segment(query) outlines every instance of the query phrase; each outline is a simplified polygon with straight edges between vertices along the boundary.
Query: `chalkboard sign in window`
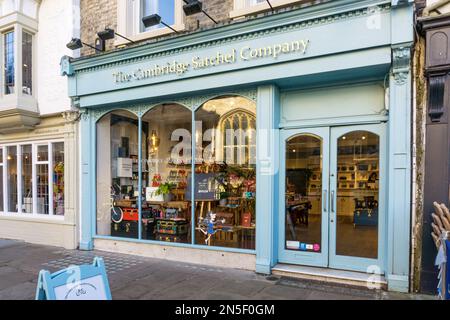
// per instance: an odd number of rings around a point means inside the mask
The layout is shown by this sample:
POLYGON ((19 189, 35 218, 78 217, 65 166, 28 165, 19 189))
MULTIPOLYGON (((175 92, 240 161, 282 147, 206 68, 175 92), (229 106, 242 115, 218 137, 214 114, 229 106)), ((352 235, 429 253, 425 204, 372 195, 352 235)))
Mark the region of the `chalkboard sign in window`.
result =
MULTIPOLYGON (((195 174, 195 178, 194 193, 196 201, 201 201, 216 200, 216 173, 201 173, 199 174, 195 174)), ((189 174, 187 189, 186 187, 185 199, 191 199, 191 177, 189 174)))

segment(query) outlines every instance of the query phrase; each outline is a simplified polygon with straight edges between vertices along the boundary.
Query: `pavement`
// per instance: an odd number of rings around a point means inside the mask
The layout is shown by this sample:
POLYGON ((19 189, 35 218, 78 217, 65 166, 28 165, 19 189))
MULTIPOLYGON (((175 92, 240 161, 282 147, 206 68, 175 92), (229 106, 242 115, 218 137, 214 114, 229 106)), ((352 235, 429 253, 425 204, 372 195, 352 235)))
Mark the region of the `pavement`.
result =
POLYGON ((71 265, 90 264, 95 256, 104 257, 113 299, 118 300, 257 300, 362 300, 422 300, 437 299, 433 296, 410 294, 404 294, 318 282, 308 281, 276 276, 265 276, 249 271, 190 264, 143 257, 98 251, 89 251, 67 250, 56 247, 37 245, 16 241, 0 239, 0 300, 34 300, 39 270, 46 269, 53 272, 71 265))

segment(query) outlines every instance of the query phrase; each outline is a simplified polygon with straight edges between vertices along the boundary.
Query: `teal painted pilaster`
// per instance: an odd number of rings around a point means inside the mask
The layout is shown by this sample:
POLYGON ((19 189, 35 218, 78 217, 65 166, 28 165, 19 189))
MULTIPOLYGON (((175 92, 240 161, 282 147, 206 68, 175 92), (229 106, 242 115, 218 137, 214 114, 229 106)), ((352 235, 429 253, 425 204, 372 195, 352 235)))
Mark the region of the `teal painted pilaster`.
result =
POLYGON ((413 6, 405 0, 401 5, 394 6, 391 17, 392 55, 392 71, 390 75, 389 140, 389 191, 388 210, 387 261, 386 275, 389 291, 409 292, 410 259, 411 215, 411 151, 412 99, 411 88, 412 84, 411 65, 411 47, 413 43, 413 6))
POLYGON ((88 110, 86 110, 82 115, 80 122, 80 127, 81 137, 80 136, 81 155, 81 191, 80 195, 81 199, 81 208, 80 217, 81 235, 79 247, 80 250, 92 250, 93 248, 92 232, 93 228, 92 222, 91 201, 92 194, 93 194, 91 178, 92 165, 91 160, 92 156, 91 151, 91 143, 93 135, 93 126, 91 126, 91 118, 88 110))
POLYGON ((278 87, 271 85, 258 87, 257 100, 257 187, 256 222, 257 226, 256 233, 256 272, 264 274, 270 274, 272 266, 276 263, 277 259, 278 205, 278 182, 279 156, 279 132, 278 128, 279 120, 279 96, 278 87))

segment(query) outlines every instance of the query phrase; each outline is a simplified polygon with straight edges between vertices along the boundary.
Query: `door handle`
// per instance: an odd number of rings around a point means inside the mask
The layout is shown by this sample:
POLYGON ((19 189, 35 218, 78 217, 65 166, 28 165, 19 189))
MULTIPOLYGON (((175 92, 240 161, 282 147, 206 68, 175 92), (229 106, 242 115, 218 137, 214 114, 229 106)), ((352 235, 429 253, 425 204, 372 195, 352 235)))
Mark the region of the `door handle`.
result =
POLYGON ((327 198, 327 190, 324 190, 323 195, 323 209, 324 211, 328 211, 327 206, 328 199, 327 198))
POLYGON ((331 192, 331 212, 335 213, 333 212, 335 212, 335 208, 334 195, 335 194, 334 190, 332 191, 331 192))

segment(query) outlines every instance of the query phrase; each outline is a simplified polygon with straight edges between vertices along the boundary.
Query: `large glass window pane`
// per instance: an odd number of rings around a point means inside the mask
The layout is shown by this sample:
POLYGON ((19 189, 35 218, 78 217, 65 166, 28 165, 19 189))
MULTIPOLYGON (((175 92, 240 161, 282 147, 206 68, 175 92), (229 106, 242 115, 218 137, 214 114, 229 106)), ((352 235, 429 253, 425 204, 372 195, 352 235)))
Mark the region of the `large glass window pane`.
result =
POLYGON ((192 120, 192 114, 190 110, 182 106, 173 104, 166 104, 153 107, 143 118, 143 129, 148 131, 146 142, 142 150, 143 160, 143 186, 145 190, 145 200, 143 208, 143 218, 148 221, 148 226, 153 226, 153 233, 151 228, 147 228, 147 233, 142 236, 159 241, 191 243, 191 194, 189 189, 191 176, 192 140, 191 136, 192 120))
MULTIPOLYGON (((142 16, 146 16, 154 14, 160 15, 163 22, 168 25, 174 25, 175 21, 175 0, 142 0, 142 16)), ((144 31, 146 31, 166 27, 162 24, 146 28, 145 26, 142 27, 144 31)))
POLYGON ((48 174, 49 176, 48 168, 48 164, 37 164, 36 166, 37 200, 37 214, 49 214, 49 183, 48 174))
POLYGON ((340 137, 338 141, 337 170, 338 178, 337 185, 337 199, 336 254, 341 255, 376 259, 378 255, 378 229, 379 217, 378 213, 379 193, 379 136, 366 131, 354 131, 340 137))
POLYGON ((52 194, 53 202, 53 209, 55 215, 64 215, 64 168, 64 142, 52 143, 52 159, 53 169, 52 173, 53 179, 53 196, 52 194))
POLYGON ((8 212, 18 212, 18 191, 17 176, 18 178, 17 171, 17 146, 8 146, 7 149, 7 179, 8 197, 9 205, 8 212))
POLYGON ((48 161, 48 145, 46 144, 44 145, 38 145, 37 148, 37 161, 40 162, 44 161, 48 161))
POLYGON ((11 31, 4 34, 4 74, 5 90, 5 94, 13 94, 14 92, 15 81, 14 50, 14 31, 11 31))
POLYGON ((22 34, 22 92, 31 96, 32 92, 32 42, 33 36, 29 33, 24 31, 22 34))
POLYGON ((22 213, 33 213, 32 184, 32 145, 21 145, 22 159, 22 194, 21 192, 22 200, 22 213))
POLYGON ((321 253, 322 197, 322 143, 321 139, 315 136, 303 134, 289 139, 286 143, 286 188, 285 192, 286 202, 286 207, 285 232, 286 242, 285 247, 289 250, 297 250, 321 253))
MULTIPOLYGON (((0 212, 4 211, 4 201, 3 194, 4 196, 3 183, 3 167, 4 166, 0 165, 0 212)), ((0 152, 1 154, 1 149, 0 152)))
POLYGON ((208 101, 195 112, 195 178, 194 187, 196 231, 195 236, 196 244, 247 249, 255 249, 256 216, 255 209, 256 197, 256 106, 254 102, 241 97, 222 97, 208 101))
MULTIPOLYGON (((138 238, 139 223, 138 218, 138 197, 139 193, 138 184, 138 153, 139 149, 138 140, 138 119, 134 114, 124 111, 115 111, 106 115, 99 120, 96 127, 97 131, 97 234, 110 236, 133 238, 138 238)), ((143 229, 147 226, 142 225, 143 229)))
POLYGON ((4 200, 3 195, 4 197, 3 182, 3 148, 0 148, 0 212, 4 211, 4 200))

